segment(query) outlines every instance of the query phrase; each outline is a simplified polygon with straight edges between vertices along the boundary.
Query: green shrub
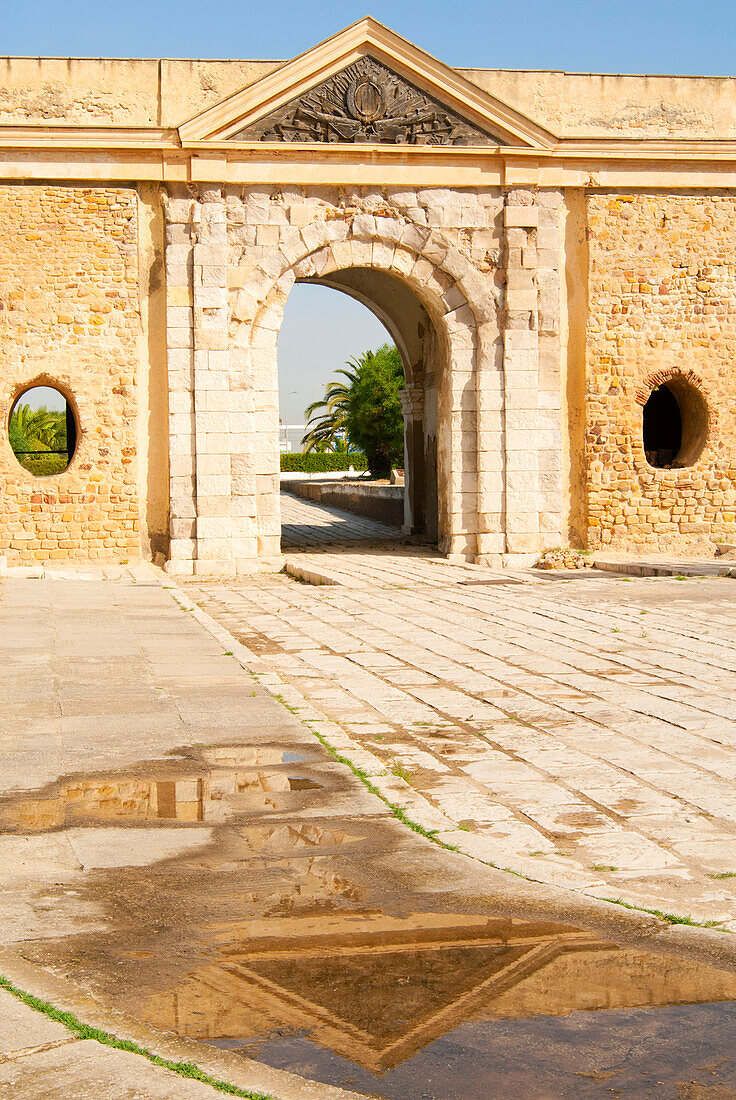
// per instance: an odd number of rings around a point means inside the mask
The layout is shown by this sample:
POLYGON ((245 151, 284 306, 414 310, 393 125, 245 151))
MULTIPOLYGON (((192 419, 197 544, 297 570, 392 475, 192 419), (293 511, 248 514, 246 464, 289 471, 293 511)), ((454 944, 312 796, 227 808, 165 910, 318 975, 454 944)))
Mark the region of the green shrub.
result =
POLYGON ((66 453, 58 454, 39 451, 32 454, 16 454, 17 461, 27 470, 34 475, 42 477, 60 473, 66 469, 69 461, 66 453))
POLYGON ((318 473, 341 471, 348 471, 351 466, 356 470, 363 470, 367 468, 366 456, 362 453, 354 453, 312 452, 305 453, 297 452, 281 452, 281 472, 318 473))

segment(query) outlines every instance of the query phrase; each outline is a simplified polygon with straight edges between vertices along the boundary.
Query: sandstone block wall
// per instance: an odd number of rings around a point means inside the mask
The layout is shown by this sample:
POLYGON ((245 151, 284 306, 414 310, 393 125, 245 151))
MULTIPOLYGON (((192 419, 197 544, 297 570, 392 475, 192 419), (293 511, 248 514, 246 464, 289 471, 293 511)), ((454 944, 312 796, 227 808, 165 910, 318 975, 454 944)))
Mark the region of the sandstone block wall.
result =
MULTIPOLYGON (((1 57, 0 124, 64 122, 83 126, 176 126, 282 66, 280 61, 121 58, 1 57)), ((683 137, 732 139, 736 133, 736 80, 732 77, 702 77, 577 73, 473 68, 455 70, 475 84, 562 137, 630 136, 653 138, 683 137)))
POLYGON ((591 548, 712 553, 716 542, 736 542, 736 401, 734 395, 736 340, 736 196, 722 193, 655 194, 590 194, 587 201, 588 233, 590 251, 587 332, 587 419, 586 450, 589 541, 591 548), (646 462, 642 438, 642 404, 653 385, 679 374, 689 377, 708 404, 708 427, 701 454, 693 464, 681 469, 656 469, 646 462))
POLYGON ((504 215, 506 227, 504 369, 504 447, 505 551, 512 555, 530 555, 560 543, 564 521, 563 483, 562 390, 560 349, 562 194, 558 189, 520 189, 507 192, 504 215))
POLYGON ((0 482, 3 486, 0 513, 0 551, 12 564, 37 560, 74 558, 121 559, 139 554, 139 504, 136 485, 136 390, 140 335, 136 191, 130 188, 108 187, 39 186, 19 184, 0 188, 0 419, 0 482), (39 479, 20 467, 8 443, 7 426, 14 400, 20 392, 35 383, 57 386, 70 400, 78 419, 78 449, 67 471, 39 479))

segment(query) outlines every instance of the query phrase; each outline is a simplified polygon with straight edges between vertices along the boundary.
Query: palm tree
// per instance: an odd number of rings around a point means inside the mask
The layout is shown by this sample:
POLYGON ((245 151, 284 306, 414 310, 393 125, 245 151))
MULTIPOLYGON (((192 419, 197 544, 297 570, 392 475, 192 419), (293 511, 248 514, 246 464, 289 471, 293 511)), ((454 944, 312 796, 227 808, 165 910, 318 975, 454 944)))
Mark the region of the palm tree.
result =
POLYGON ((348 361, 348 367, 353 369, 340 370, 335 373, 344 377, 348 382, 343 382, 336 379, 326 385, 324 397, 314 402, 305 410, 308 430, 302 438, 302 448, 305 453, 317 450, 349 450, 346 433, 346 420, 351 389, 356 380, 359 361, 352 359, 348 361))
POLYGON ((17 404, 12 413, 9 426, 10 441, 14 451, 45 451, 63 450, 67 447, 66 428, 66 418, 64 413, 56 410, 50 410, 45 406, 40 406, 35 410, 26 404, 17 404))

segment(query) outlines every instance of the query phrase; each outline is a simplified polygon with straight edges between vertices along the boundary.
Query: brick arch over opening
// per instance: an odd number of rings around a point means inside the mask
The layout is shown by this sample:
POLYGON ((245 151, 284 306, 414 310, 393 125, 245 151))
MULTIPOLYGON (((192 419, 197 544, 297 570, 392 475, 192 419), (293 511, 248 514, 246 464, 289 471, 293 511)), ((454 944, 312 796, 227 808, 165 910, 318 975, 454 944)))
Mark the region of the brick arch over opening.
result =
MULTIPOLYGON (((246 336, 253 376, 264 385, 262 405, 271 407, 270 439, 263 438, 260 453, 268 456, 269 464, 277 470, 277 341, 286 300, 295 282, 302 280, 330 282, 330 276, 348 270, 375 269, 394 277, 411 291, 426 312, 435 333, 438 376, 437 411, 437 492, 439 547, 444 552, 476 559, 487 550, 487 535, 502 536, 503 500, 487 500, 479 460, 481 422, 484 426, 486 443, 493 436, 501 453, 503 445, 503 382, 500 369, 496 367, 499 338, 495 301, 485 280, 458 251, 438 234, 397 219, 362 214, 309 226, 290 249, 281 248, 282 262, 279 271, 256 271, 254 280, 233 295, 231 303, 231 332, 237 344, 246 336), (259 304, 252 310, 255 291, 259 304)), ((267 500, 259 499, 259 536, 273 545, 279 531, 279 517, 267 500)), ((410 377, 407 389, 415 389, 410 377)))
MULTIPOLYGON (((667 386, 675 398, 680 412, 682 433, 680 451, 671 469, 689 469, 700 459, 705 449, 717 434, 718 414, 718 405, 712 398, 707 383, 693 370, 673 366, 663 368, 649 374, 644 382, 636 389, 635 400, 643 409, 654 390, 661 386, 667 386)), ((642 467, 642 456, 644 452, 643 436, 635 440, 635 455, 640 467, 647 470, 659 467, 652 467, 646 462, 642 467)))

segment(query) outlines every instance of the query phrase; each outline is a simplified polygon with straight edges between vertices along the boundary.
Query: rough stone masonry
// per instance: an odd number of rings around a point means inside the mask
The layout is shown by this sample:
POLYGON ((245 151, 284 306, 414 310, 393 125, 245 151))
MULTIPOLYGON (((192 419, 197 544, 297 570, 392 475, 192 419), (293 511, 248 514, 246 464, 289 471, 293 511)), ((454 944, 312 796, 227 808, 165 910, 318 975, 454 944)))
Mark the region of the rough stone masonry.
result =
POLYGON ((276 567, 280 553, 277 340, 285 303, 295 281, 320 282, 360 298, 384 320, 404 360, 407 488, 405 527, 459 560, 519 564, 558 546, 713 555, 720 544, 736 543, 736 448, 733 359, 736 305, 736 82, 730 78, 631 77, 450 69, 371 19, 364 19, 291 62, 4 59, 0 87, 0 553, 12 564, 58 559, 159 557, 173 574, 223 575, 276 567), (9 444, 8 425, 13 407, 36 384, 58 389, 75 422, 76 446, 65 471, 40 478, 21 466, 9 444))

